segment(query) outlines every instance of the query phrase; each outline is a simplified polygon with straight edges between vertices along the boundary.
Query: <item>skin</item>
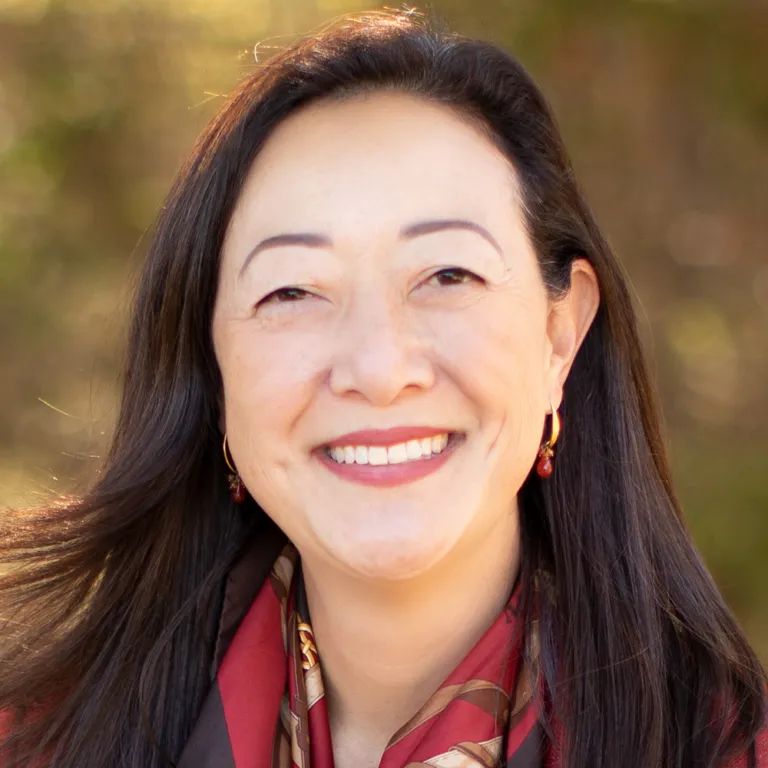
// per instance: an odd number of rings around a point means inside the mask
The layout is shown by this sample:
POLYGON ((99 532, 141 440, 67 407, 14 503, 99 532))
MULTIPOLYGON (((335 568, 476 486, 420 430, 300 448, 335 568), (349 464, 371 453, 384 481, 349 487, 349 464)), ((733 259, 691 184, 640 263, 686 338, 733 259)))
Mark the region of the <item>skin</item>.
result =
POLYGON ((214 345, 223 380, 223 424, 234 461, 249 492, 290 537, 301 554, 312 621, 323 670, 336 763, 339 768, 376 766, 389 738, 422 705, 482 635, 506 603, 520 564, 517 492, 534 464, 550 406, 558 407, 573 358, 598 308, 597 278, 586 260, 574 261, 571 290, 557 301, 549 300, 523 223, 514 168, 475 125, 445 106, 397 93, 379 93, 346 100, 319 102, 291 116, 276 129, 252 167, 230 223, 223 251, 213 328, 214 345), (354 430, 403 426, 437 426, 462 436, 444 467, 412 483, 383 489, 351 482, 330 472, 316 456, 324 443, 354 430), (416 222, 460 220, 484 227, 489 239, 472 229, 452 228, 404 237, 402 231, 416 222), (312 233, 323 238, 312 243, 269 246, 247 259, 257 243, 285 233, 312 233))

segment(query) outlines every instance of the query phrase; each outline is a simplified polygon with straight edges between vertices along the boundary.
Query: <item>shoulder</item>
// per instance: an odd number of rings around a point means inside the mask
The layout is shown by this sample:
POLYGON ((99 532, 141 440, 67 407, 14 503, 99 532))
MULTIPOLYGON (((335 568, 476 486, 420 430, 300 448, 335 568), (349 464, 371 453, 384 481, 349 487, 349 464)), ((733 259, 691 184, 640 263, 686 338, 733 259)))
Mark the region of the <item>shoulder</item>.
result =
POLYGON ((765 726, 758 734, 754 746, 754 750, 749 750, 744 754, 728 762, 723 768, 768 768, 768 726, 765 726), (755 761, 751 760, 754 755, 755 761))
POLYGON ((757 760, 757 766, 768 766, 768 724, 759 732, 755 746, 755 752, 757 760))

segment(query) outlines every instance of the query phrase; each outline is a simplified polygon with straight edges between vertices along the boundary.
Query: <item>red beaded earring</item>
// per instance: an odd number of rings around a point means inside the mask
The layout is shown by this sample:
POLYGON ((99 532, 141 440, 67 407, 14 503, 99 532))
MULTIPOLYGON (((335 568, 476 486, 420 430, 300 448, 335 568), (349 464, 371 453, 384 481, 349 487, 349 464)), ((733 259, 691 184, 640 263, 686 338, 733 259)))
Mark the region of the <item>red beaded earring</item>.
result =
POLYGON ((553 448, 558 438, 560 431, 560 419, 556 410, 550 403, 551 413, 551 433, 550 438, 543 443, 538 454, 539 458, 536 464, 536 471, 539 476, 544 479, 548 478, 552 475, 554 467, 553 462, 554 453, 553 448))
POLYGON ((246 494, 245 487, 231 460, 230 460, 227 443, 227 436, 225 432, 223 443, 223 451, 225 463, 230 471, 228 475, 228 482, 232 499, 236 503, 242 503, 245 499, 246 494))

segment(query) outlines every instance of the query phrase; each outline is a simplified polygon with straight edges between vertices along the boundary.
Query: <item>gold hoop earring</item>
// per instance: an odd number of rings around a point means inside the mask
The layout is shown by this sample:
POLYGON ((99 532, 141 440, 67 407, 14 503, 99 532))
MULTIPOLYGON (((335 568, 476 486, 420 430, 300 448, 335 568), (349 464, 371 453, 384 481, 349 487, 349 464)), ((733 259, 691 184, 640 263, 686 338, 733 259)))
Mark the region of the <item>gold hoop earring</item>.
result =
POLYGON ((225 432, 222 447, 225 462, 227 467, 230 471, 228 474, 228 483, 232 499, 236 503, 242 503, 245 499, 245 487, 241 479, 230 458, 227 442, 227 435, 225 432))
POLYGON ((549 439, 544 442, 541 446, 538 455, 538 460, 536 464, 536 471, 539 476, 544 479, 548 478, 552 475, 554 468, 553 462, 554 454, 553 448, 559 436, 561 427, 561 422, 557 411, 550 402, 551 416, 551 433, 549 439))

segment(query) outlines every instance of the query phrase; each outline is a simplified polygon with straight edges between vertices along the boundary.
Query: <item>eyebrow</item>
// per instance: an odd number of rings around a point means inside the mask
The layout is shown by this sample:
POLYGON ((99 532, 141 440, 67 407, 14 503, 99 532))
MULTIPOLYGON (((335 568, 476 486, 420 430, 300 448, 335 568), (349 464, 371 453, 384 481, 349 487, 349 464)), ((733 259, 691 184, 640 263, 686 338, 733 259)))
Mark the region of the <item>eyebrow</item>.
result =
MULTIPOLYGON (((488 230, 476 223, 469 220, 459 219, 441 219, 420 221, 410 224, 401 229, 399 233, 399 239, 410 240, 420 236, 451 230, 461 230, 473 232, 483 237, 499 254, 503 256, 501 246, 488 230)), ((315 233, 287 233, 269 237, 261 241, 247 254, 239 271, 240 278, 256 255, 265 250, 273 248, 297 245, 313 248, 327 248, 332 247, 333 243, 329 237, 315 233)))

